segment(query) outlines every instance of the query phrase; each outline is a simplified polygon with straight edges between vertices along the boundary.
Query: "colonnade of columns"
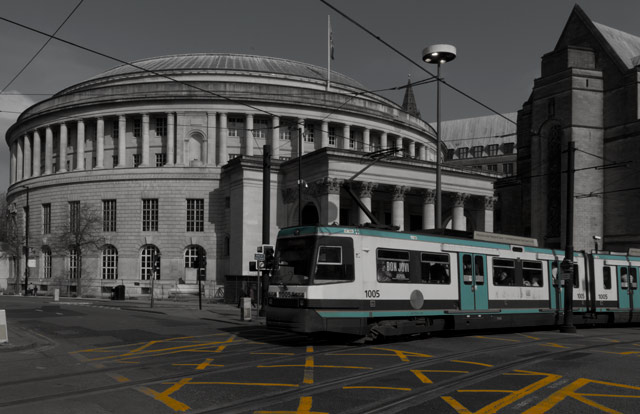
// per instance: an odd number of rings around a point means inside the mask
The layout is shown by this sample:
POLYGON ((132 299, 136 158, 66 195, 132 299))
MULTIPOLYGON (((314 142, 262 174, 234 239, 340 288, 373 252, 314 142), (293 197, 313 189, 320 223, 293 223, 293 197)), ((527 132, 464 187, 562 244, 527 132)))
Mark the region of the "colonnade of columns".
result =
MULTIPOLYGON (((141 144, 139 167, 147 167, 156 165, 151 159, 150 130, 150 113, 136 114, 120 114, 110 117, 90 117, 42 126, 27 132, 13 140, 10 149, 10 183, 13 184, 24 179, 63 172, 106 168, 105 157, 105 135, 110 133, 114 147, 106 149, 114 156, 113 168, 133 167, 133 161, 127 158, 127 139, 132 139, 131 135, 127 138, 127 119, 140 120, 140 135, 135 136, 141 144), (93 144, 90 154, 94 158, 92 166, 87 166, 85 146, 87 140, 86 125, 95 125, 95 137, 91 137, 93 144), (68 149, 72 145, 74 153, 73 159, 68 159, 68 149), (111 122, 112 127, 106 132, 105 119, 111 122), (74 126, 76 131, 75 137, 70 137, 69 131, 74 126), (42 153, 42 136, 44 136, 44 157, 42 153), (57 136, 57 146, 53 145, 57 136)), ((356 127, 350 124, 339 124, 325 120, 320 121, 302 118, 282 120, 280 116, 274 115, 270 117, 270 132, 260 134, 272 148, 272 157, 281 158, 281 130, 290 123, 293 127, 287 136, 291 139, 291 152, 283 155, 294 158, 298 153, 330 146, 345 149, 352 149, 368 152, 391 145, 406 150, 395 155, 427 160, 429 152, 425 144, 403 136, 365 127, 356 127), (309 134, 302 148, 298 148, 297 139, 298 128, 309 134), (305 130, 309 125, 313 125, 313 131, 305 130), (310 137, 313 132, 313 143, 310 137)), ((258 144, 254 138, 257 132, 254 128, 255 114, 245 114, 243 133, 233 135, 240 137, 240 141, 231 144, 239 146, 241 154, 229 154, 230 142, 228 113, 207 113, 207 124, 202 132, 206 137, 206 165, 223 166, 231 155, 254 156, 254 147, 258 144)), ((189 160, 185 160, 184 140, 190 137, 178 137, 179 123, 191 125, 185 114, 168 113, 153 113, 154 118, 162 117, 166 118, 166 141, 161 150, 165 153, 166 166, 189 165, 189 160)))
MULTIPOLYGON (((372 210, 374 190, 381 191, 387 191, 391 200, 391 224, 398 227, 401 231, 407 228, 405 221, 406 197, 410 193, 421 195, 422 205, 422 229, 435 229, 435 189, 415 189, 402 185, 380 187, 378 183, 370 182, 360 182, 358 195, 361 201, 370 211, 372 210)), ((467 217, 464 209, 480 210, 476 217, 477 230, 493 232, 493 213, 498 197, 490 196, 476 196, 466 193, 446 193, 447 198, 451 200, 451 229, 464 231, 467 227, 467 217)), ((326 178, 322 181, 314 184, 312 192, 318 197, 319 217, 321 225, 340 224, 340 190, 344 181, 336 178, 326 178)), ((290 191, 285 190, 285 203, 297 203, 297 190, 289 189, 290 191)), ((371 221, 362 210, 358 209, 358 224, 364 224, 371 221)))

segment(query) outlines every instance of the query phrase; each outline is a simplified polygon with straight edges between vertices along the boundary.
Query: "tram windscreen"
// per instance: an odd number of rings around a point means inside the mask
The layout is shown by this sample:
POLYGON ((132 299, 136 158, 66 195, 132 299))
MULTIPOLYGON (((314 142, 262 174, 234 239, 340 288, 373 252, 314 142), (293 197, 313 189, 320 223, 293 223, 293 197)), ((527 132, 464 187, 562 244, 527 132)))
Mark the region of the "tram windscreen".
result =
POLYGON ((316 238, 312 236, 287 239, 279 239, 276 246, 276 258, 278 266, 271 279, 271 284, 300 285, 306 285, 310 284, 310 278, 309 276, 312 262, 314 258, 314 254, 316 238))

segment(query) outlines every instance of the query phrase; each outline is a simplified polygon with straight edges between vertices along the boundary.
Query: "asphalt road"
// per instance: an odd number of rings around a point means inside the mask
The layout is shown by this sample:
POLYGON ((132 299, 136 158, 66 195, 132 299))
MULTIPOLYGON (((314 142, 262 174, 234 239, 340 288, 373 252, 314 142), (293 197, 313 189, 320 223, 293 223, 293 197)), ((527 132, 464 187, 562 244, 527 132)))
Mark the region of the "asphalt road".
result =
POLYGON ((0 309, 6 309, 11 344, 0 346, 0 412, 5 413, 306 413, 582 413, 640 413, 640 328, 634 327, 578 329, 577 334, 564 334, 557 331, 498 331, 399 339, 377 343, 355 344, 343 339, 304 336, 266 329, 263 320, 240 321, 238 308, 226 305, 208 305, 200 312, 195 304, 184 305, 162 304, 153 310, 142 304, 118 304, 86 300, 65 300, 55 304, 49 298, 0 297, 0 309))

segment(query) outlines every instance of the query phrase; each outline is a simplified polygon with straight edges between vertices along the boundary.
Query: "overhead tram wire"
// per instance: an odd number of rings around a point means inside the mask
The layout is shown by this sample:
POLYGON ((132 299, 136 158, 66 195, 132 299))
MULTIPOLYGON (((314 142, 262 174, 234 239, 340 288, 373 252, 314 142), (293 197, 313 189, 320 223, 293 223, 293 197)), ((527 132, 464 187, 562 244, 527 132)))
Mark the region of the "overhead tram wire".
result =
MULTIPOLYGON (((361 24, 325 0, 318 0, 367 33, 402 57, 421 70, 433 77, 437 77, 422 65, 417 63, 406 55, 361 24)), ((450 84, 444 80, 440 79, 441 82, 450 88, 455 91, 499 116, 514 124, 517 123, 502 114, 464 92, 450 84)))
MULTIPOLYGON (((49 43, 53 37, 49 37, 46 41, 40 48, 22 68, 18 72, 0 91, 1 96, 5 91, 27 68, 36 58, 49 43)), ((79 2, 67 16, 64 20, 59 26, 53 34, 55 36, 61 29, 71 17, 80 6, 84 0, 80 0, 79 2)))

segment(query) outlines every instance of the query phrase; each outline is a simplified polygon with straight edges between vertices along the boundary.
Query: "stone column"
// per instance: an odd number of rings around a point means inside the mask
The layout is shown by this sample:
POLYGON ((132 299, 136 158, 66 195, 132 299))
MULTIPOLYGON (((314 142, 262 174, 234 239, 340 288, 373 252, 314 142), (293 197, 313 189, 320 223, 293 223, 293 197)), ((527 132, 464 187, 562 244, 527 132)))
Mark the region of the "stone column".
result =
POLYGON ((118 119, 119 125, 118 150, 118 167, 127 167, 126 152, 126 115, 119 115, 118 119))
POLYGON ((36 177, 40 176, 41 168, 41 138, 39 133, 37 129, 33 132, 33 158, 32 177, 36 177))
POLYGON ((381 132, 380 137, 380 143, 381 149, 387 149, 388 145, 387 132, 381 132))
POLYGON ((426 146, 423 144, 419 144, 419 159, 422 160, 426 160, 426 146))
MULTIPOLYGON (((302 138, 303 139, 296 139, 296 147, 295 147, 297 151, 296 154, 291 158, 295 158, 299 155, 304 155, 305 153, 305 143, 304 134, 302 138), (298 145, 300 145, 300 148, 298 148, 298 145)), ((302 131, 303 135, 305 132, 305 120, 302 118, 298 118, 297 123, 297 132, 302 131)), ((296 136, 297 138, 297 133, 296 136)))
MULTIPOLYGON (((372 194, 373 190, 377 187, 377 183, 369 182, 362 182, 360 185, 360 190, 359 197, 361 201, 369 210, 371 213, 372 203, 372 194)), ((372 222, 362 209, 358 208, 359 212, 359 224, 364 224, 370 222, 372 222)))
POLYGON ((17 139, 16 166, 16 181, 21 181, 23 178, 23 160, 24 162, 23 155, 23 138, 21 137, 17 139))
POLYGON ((402 157, 404 156, 403 145, 403 140, 402 136, 397 136, 395 146, 398 151, 395 156, 402 157))
POLYGON ((482 231, 489 232, 494 232, 494 211, 498 198, 494 196, 484 196, 484 230, 482 231))
POLYGON ((350 125, 346 124, 343 127, 342 149, 348 149, 351 147, 349 146, 350 140, 350 125))
POLYGON ((175 145, 175 113, 167 113, 167 142, 166 140, 167 155, 166 166, 173 166, 175 161, 175 151, 174 153, 175 145))
POLYGON ((321 188, 320 207, 320 222, 324 225, 339 224, 340 218, 340 192, 343 182, 343 180, 335 178, 326 177, 316 184, 321 188))
POLYGON ((427 229, 435 229, 435 201, 436 191, 428 189, 423 191, 422 190, 423 202, 423 215, 422 228, 426 230, 427 229))
POLYGON ((404 230, 404 201, 406 192, 411 188, 405 186, 395 186, 393 191, 392 214, 392 225, 397 226, 401 232, 404 230))
POLYGON ((45 169, 44 174, 47 175, 52 174, 53 170, 53 132, 51 126, 46 126, 45 133, 45 169))
POLYGON ((453 218, 452 229, 455 230, 459 230, 463 231, 466 230, 466 219, 464 213, 464 206, 466 201, 469 197, 469 194, 465 193, 456 193, 454 196, 453 215, 452 220, 453 218))
POLYGON ((245 155, 249 156, 253 156, 254 151, 253 150, 253 137, 254 119, 252 114, 247 114, 245 122, 246 128, 244 136, 245 155))
POLYGON ((271 146, 272 156, 273 159, 280 159, 280 147, 279 143, 280 129, 280 118, 274 115, 272 118, 271 143, 270 141, 271 146))
POLYGON ((176 165, 180 166, 189 165, 185 159, 185 138, 186 130, 185 132, 186 118, 183 113, 177 113, 176 116, 176 145, 175 149, 176 155, 176 165))
POLYGON ((66 165, 67 152, 68 140, 68 130, 65 122, 60 124, 59 148, 58 159, 58 172, 67 172, 66 165))
POLYGON ((142 120, 141 124, 142 128, 142 158, 141 167, 149 167, 150 148, 149 125, 149 113, 142 113, 142 120))
POLYGON ((409 144, 409 154, 411 158, 415 158, 416 154, 415 148, 416 144, 415 141, 411 140, 409 144))
POLYGON ((17 163, 17 143, 13 142, 10 147, 10 184, 12 184, 16 182, 17 163))
POLYGON ((329 125, 327 121, 322 121, 321 124, 321 148, 324 148, 329 146, 329 135, 328 128, 329 130, 329 125))
POLYGON ((206 164, 209 166, 216 166, 216 154, 217 132, 217 127, 216 112, 207 112, 207 160, 206 164))
POLYGON ((23 146, 23 179, 27 179, 31 177, 32 158, 31 147, 31 141, 29 135, 25 134, 23 138, 24 145, 23 146))
POLYGON ((96 167, 94 168, 100 169, 104 168, 104 120, 102 117, 98 117, 96 121, 96 167))
POLYGON ((370 133, 370 129, 368 128, 364 128, 363 131, 363 151, 366 152, 371 152, 370 133))
POLYGON ((76 158, 76 170, 84 170, 85 143, 85 128, 83 119, 77 121, 76 158))
POLYGON ((219 128, 220 134, 219 133, 220 139, 219 156, 218 165, 222 166, 227 163, 228 159, 227 146, 228 138, 228 134, 227 113, 220 113, 220 124, 219 128))

